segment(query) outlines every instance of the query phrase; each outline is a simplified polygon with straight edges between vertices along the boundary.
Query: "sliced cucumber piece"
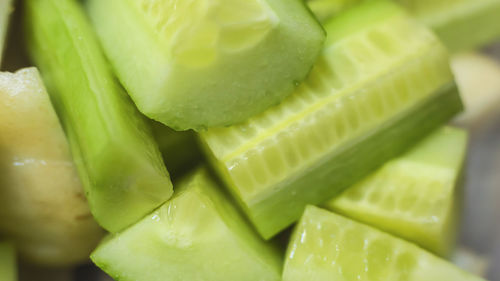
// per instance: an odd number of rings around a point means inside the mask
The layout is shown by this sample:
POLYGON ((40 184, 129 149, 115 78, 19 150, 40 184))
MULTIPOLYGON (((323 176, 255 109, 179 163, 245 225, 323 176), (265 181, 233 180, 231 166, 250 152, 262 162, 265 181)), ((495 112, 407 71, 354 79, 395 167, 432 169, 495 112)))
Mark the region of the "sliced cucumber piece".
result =
POLYGON ((263 111, 269 107, 278 103, 296 89, 296 84, 304 79, 319 54, 325 37, 324 32, 301 0, 106 0, 91 0, 88 5, 89 11, 104 48, 121 81, 139 108, 144 114, 177 130, 194 129, 235 124, 263 111))
POLYGON ((119 234, 109 237, 94 252, 91 257, 96 264, 118 281, 202 280, 207 281, 254 281, 258 280, 267 281, 281 280, 282 257, 271 244, 263 241, 254 231, 226 196, 213 181, 206 170, 201 168, 178 184, 173 198, 141 221, 119 234))
POLYGON ((322 203, 356 182, 383 163, 403 151, 449 119, 463 108, 450 69, 446 50, 431 32, 416 23, 394 4, 384 1, 370 1, 336 17, 326 27, 328 32, 327 45, 320 60, 309 77, 292 96, 286 99, 283 103, 240 125, 224 128, 211 129, 201 134, 202 142, 211 162, 264 238, 271 237, 297 220, 303 212, 305 205, 322 203))
POLYGON ((458 185, 461 181, 461 173, 465 158, 467 142, 467 135, 464 131, 450 127, 444 127, 425 139, 405 154, 388 162, 381 168, 363 180, 348 189, 341 195, 326 203, 325 207, 343 215, 373 226, 416 243, 425 248, 441 256, 449 257, 453 249, 457 231, 457 211, 460 204, 458 185))
POLYGON ((359 0, 306 0, 308 6, 320 22, 325 22, 335 15, 346 9, 351 6, 361 1, 359 0))
POLYGON ((14 73, 0 73, 0 232, 8 235, 17 246, 20 256, 32 263, 54 266, 73 265, 86 261, 90 253, 95 247, 104 234, 92 217, 74 164, 71 157, 68 143, 38 72, 35 68, 27 68, 14 73))
POLYGON ((10 13, 12 12, 12 0, 0 0, 0 67, 2 64, 2 57, 5 41, 10 13))
POLYGON ((173 193, 169 176, 162 161, 160 153, 146 122, 123 91, 115 81, 100 50, 94 34, 77 1, 69 0, 27 0, 26 5, 26 21, 29 47, 32 57, 39 66, 69 139, 73 155, 94 217, 104 228, 111 232, 116 232, 135 222, 167 200, 173 193))
POLYGON ((308 206, 302 218, 296 228, 288 248, 283 277, 283 281, 302 281, 306 280, 323 281, 337 280, 342 281, 360 280, 369 281, 417 281, 428 280, 451 281, 478 281, 483 280, 470 274, 410 243, 380 231, 313 206, 308 206))
POLYGON ((500 39, 500 25, 498 22, 498 16, 500 13, 500 0, 396 0, 404 6, 421 21, 433 29, 440 38, 450 50, 455 51, 467 50, 477 48, 490 43, 495 40, 500 39))
POLYGON ((175 131, 168 127, 158 122, 152 121, 153 134, 158 144, 166 166, 173 180, 177 179, 194 167, 203 159, 202 153, 198 146, 195 133, 192 131, 175 131))
POLYGON ((9 243, 5 242, 0 242, 0 280, 5 281, 17 281, 17 266, 15 250, 13 245, 9 243))

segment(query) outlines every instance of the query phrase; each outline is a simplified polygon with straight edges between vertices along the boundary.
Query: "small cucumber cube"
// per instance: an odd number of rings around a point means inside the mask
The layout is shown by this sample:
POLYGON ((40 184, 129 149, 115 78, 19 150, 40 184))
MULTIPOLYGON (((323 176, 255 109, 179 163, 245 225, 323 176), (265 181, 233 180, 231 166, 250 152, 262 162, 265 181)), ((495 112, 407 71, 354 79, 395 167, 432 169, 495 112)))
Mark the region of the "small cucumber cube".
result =
POLYGON ((405 154, 388 162, 380 169, 348 189, 341 195, 326 203, 325 207, 343 215, 373 226, 416 243, 425 248, 441 256, 449 257, 454 247, 457 229, 458 210, 460 203, 458 186, 461 182, 467 144, 467 135, 465 131, 445 126, 425 139, 405 154))
POLYGON ((328 34, 327 45, 319 61, 308 78, 294 94, 277 107, 272 108, 240 125, 224 128, 214 128, 200 134, 209 159, 263 237, 269 238, 299 219, 306 205, 322 203, 358 181, 388 160, 398 155, 450 119, 463 108, 450 68, 447 51, 430 31, 414 21, 401 9, 393 3, 385 1, 368 1, 341 14, 326 25, 328 34))
POLYGON ((170 280, 174 281, 189 280, 218 281, 281 281, 282 256, 272 245, 262 240, 221 190, 210 177, 206 169, 201 168, 180 182, 172 199, 138 223, 119 234, 109 237, 94 252, 91 257, 96 264, 118 281, 157 281, 170 280))
POLYGON ((425 280, 440 281, 478 281, 485 280, 474 276, 410 243, 375 229, 313 206, 308 206, 302 218, 297 226, 290 242, 284 268, 283 281, 302 281, 306 280, 323 281, 351 281, 355 280, 370 281, 421 281, 425 280))
POLYGON ((144 114, 177 130, 196 129, 239 123, 279 102, 294 91, 298 82, 304 80, 320 52, 325 36, 324 32, 301 0, 89 0, 88 9, 105 51, 121 81, 139 108, 144 114))
POLYGON ((0 280, 5 281, 17 281, 17 266, 15 250, 13 245, 9 243, 5 242, 0 242, 0 280))
POLYGON ((69 145, 38 72, 35 68, 26 68, 14 73, 0 72, 0 233, 7 235, 15 243, 21 257, 26 260, 41 265, 60 266, 73 265, 86 261, 89 254, 98 243, 104 234, 91 215, 77 171, 71 157, 69 145))
POLYGON ((74 0, 26 0, 25 15, 28 38, 28 46, 34 61, 38 64, 52 99, 66 131, 91 210, 97 221, 108 231, 117 232, 134 223, 160 205, 172 195, 172 185, 158 149, 146 121, 114 79, 110 71, 93 32, 78 2, 74 0))

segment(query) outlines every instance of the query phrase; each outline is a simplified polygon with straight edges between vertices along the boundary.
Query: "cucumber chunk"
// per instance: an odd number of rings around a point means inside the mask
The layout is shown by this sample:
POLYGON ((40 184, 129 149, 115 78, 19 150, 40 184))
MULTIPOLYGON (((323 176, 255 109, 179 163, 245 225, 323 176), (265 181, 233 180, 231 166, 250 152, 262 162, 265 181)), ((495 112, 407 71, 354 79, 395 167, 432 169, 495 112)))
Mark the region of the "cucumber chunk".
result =
POLYGON ((26 20, 29 50, 34 60, 39 66, 69 139, 71 147, 92 213, 98 222, 108 231, 117 232, 134 223, 171 197, 173 192, 169 176, 162 161, 160 153, 146 121, 114 79, 88 22, 77 1, 69 0, 27 0, 26 5, 26 20))
POLYGON ((500 25, 498 22, 498 17, 500 13, 500 0, 397 0, 421 21, 433 29, 448 48, 453 52, 474 49, 488 44, 500 38, 500 25))
POLYGON ((325 207, 343 215, 373 226, 416 243, 425 248, 441 256, 449 257, 454 247, 455 237, 457 230, 457 211, 460 204, 458 186, 462 178, 461 174, 465 158, 467 142, 467 135, 465 131, 449 127, 444 127, 425 139, 405 154, 388 162, 380 169, 348 189, 341 195, 326 203, 325 207))
POLYGON ((0 0, 0 67, 2 64, 2 56, 4 48, 7 31, 8 23, 10 14, 12 11, 12 0, 0 0))
POLYGON ((323 281, 337 280, 342 281, 360 280, 367 281, 417 281, 428 280, 451 281, 478 281, 482 280, 429 253, 415 245, 375 229, 313 206, 308 206, 302 218, 296 228, 288 248, 283 277, 283 281, 302 281, 306 280, 323 281))
POLYGON ((450 69, 446 50, 432 33, 412 20, 396 5, 386 1, 370 1, 342 14, 326 25, 328 34, 327 45, 319 61, 308 78, 291 97, 287 98, 283 103, 240 125, 224 128, 214 128, 200 134, 201 140, 211 162, 263 237, 270 238, 297 220, 307 204, 319 204, 332 197, 359 180, 386 161, 398 155, 429 133, 440 126, 463 108, 450 69))
POLYGON ((96 264, 118 281, 202 280, 207 281, 253 281, 257 280, 268 281, 281 280, 282 256, 272 245, 263 241, 254 231, 224 193, 218 188, 205 169, 201 168, 180 182, 172 199, 138 223, 119 234, 109 237, 96 250, 90 257, 96 264))
POLYGON ((0 72, 0 233, 8 235, 17 246, 20 256, 24 259, 37 264, 55 266, 73 265, 86 261, 90 253, 98 243, 104 233, 92 217, 74 164, 71 157, 69 145, 38 72, 35 68, 27 68, 14 73, 0 72))
POLYGON ((0 242, 0 280, 5 281, 17 281, 17 266, 15 250, 13 245, 9 243, 5 242, 0 242))
POLYGON ((320 52, 325 36, 324 32, 301 0, 106 0, 91 0, 88 4, 88 9, 104 48, 119 78, 139 108, 144 114, 177 130, 196 129, 239 123, 277 103, 293 92, 297 83, 304 79, 320 52))

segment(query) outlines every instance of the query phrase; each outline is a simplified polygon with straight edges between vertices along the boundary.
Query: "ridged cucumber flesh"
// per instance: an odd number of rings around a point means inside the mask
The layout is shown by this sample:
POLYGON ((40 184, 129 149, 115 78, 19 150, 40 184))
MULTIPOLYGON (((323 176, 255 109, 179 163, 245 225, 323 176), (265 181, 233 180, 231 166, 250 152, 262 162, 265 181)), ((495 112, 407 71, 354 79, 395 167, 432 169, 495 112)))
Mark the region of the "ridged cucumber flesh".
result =
POLYGON ((10 14, 12 11, 12 0, 0 0, 0 67, 2 64, 2 56, 4 48, 7 31, 8 23, 10 14))
POLYGON ((218 187, 204 168, 201 168, 180 182, 172 199, 138 223, 119 234, 109 237, 95 250, 91 257, 94 262, 117 281, 151 281, 174 280, 253 281, 257 280, 268 281, 281 281, 282 256, 272 245, 262 240, 232 203, 227 195, 218 187))
POLYGON ((18 269, 17 268, 16 255, 14 247, 11 243, 4 242, 0 242, 0 280, 5 281, 17 281, 17 273, 18 269))
POLYGON ((297 220, 307 204, 319 204, 332 197, 351 185, 389 159, 398 155, 463 109, 449 66, 448 56, 445 49, 431 32, 412 20, 397 5, 384 1, 369 1, 337 17, 326 26, 328 34, 327 45, 319 61, 308 78, 295 93, 281 104, 242 124, 225 128, 210 129, 206 132, 201 133, 201 139, 210 160, 263 237, 270 238, 297 220))
POLYGON ((465 158, 467 142, 467 135, 465 131, 450 127, 444 127, 425 139, 405 154, 388 162, 381 168, 363 180, 348 189, 339 196, 326 203, 325 207, 343 215, 373 226, 413 242, 441 256, 449 257, 454 246, 457 221, 460 198, 459 184, 461 183, 463 166, 465 158))
POLYGON ((474 49, 488 44, 500 38, 500 24, 498 24, 498 16, 500 13, 500 0, 397 0, 421 21, 433 29, 447 47, 453 52, 474 49))
POLYGON ((88 9, 104 48, 119 78, 139 108, 144 114, 177 130, 196 129, 235 124, 263 111, 292 93, 297 83, 305 78, 320 52, 325 36, 324 32, 301 0, 106 0, 91 0, 88 4, 88 9), (127 44, 116 44, 116 42, 127 42, 127 44))
POLYGON ((98 222, 108 231, 117 232, 134 223, 167 200, 173 193, 168 173, 162 161, 158 147, 143 116, 137 111, 132 102, 114 79, 91 28, 78 2, 71 0, 27 0, 25 17, 28 37, 28 46, 32 57, 39 67, 57 111, 66 131, 92 213, 98 222))
POLYGON ((59 266, 74 265, 88 260, 88 255, 97 244, 104 234, 91 215, 75 165, 72 160, 69 145, 39 74, 35 68, 25 68, 14 73, 0 72, 0 169, 0 232, 8 237, 16 244, 19 254, 23 259, 39 265, 59 266))
POLYGON ((428 280, 451 281, 479 281, 484 279, 474 276, 410 243, 375 229, 327 211, 313 206, 308 206, 303 216, 297 226, 288 247, 283 277, 283 281, 302 281, 306 280, 323 281, 337 280, 342 281, 360 280, 365 281, 415 281, 428 280))

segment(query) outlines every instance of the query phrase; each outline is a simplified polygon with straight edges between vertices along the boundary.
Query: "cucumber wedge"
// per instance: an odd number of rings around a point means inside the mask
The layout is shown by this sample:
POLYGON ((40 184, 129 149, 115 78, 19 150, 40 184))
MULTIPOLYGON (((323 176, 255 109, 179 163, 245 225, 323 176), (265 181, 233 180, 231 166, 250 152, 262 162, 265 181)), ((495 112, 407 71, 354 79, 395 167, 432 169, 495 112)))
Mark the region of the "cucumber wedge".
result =
POLYGON ((103 242, 90 257, 94 262, 117 281, 201 280, 206 281, 281 281, 282 256, 271 244, 264 242, 245 220, 228 198, 213 181, 205 169, 201 168, 179 183, 173 198, 141 221, 119 234, 110 237, 103 242))
POLYGON ((497 20, 500 14, 500 0, 396 0, 404 6, 422 22, 432 28, 449 49, 453 52, 474 49, 486 45, 496 40, 500 39, 500 25, 497 20))
POLYGON ((467 143, 467 134, 462 130, 449 127, 445 127, 428 137, 402 156, 388 162, 380 169, 348 189, 341 195, 326 203, 325 207, 338 213, 383 230, 392 234, 414 242, 427 249, 441 256, 449 257, 454 246, 459 206, 459 193, 458 186, 461 181, 467 143))
POLYGON ((166 166, 169 172, 171 177, 174 181, 194 167, 203 159, 202 153, 200 150, 197 142, 195 133, 192 131, 175 131, 168 127, 158 122, 152 121, 153 134, 161 152, 166 166))
POLYGON ((17 246, 20 256, 25 260, 42 265, 59 266, 74 265, 86 261, 90 253, 105 234, 92 217, 83 189, 70 153, 69 145, 38 72, 35 68, 27 68, 14 73, 0 72, 0 229, 0 233, 7 235, 17 246))
POLYGON ((302 218, 296 228, 288 248, 283 277, 283 281, 302 281, 306 280, 323 281, 351 281, 355 280, 372 281, 420 281, 424 280, 441 281, 479 281, 484 279, 470 275, 470 274, 410 243, 375 229, 313 206, 308 206, 302 218))
POLYGON ((328 34, 327 45, 319 61, 308 78, 291 97, 287 98, 283 103, 240 125, 224 128, 215 128, 201 134, 201 140, 210 161, 263 237, 269 238, 299 219, 306 205, 322 203, 358 181, 386 161, 398 155, 445 122, 463 108, 450 69, 446 50, 432 33, 412 20, 396 5, 386 1, 369 1, 342 14, 326 25, 328 34))
POLYGON ((9 243, 5 242, 0 242, 0 280, 5 281, 17 281, 17 266, 15 250, 13 245, 9 243))
POLYGON ((11 13, 13 9, 12 6, 12 0, 0 0, 0 67, 2 64, 2 56, 4 48, 6 35, 7 35, 7 30, 10 13, 11 13))
POLYGON ((89 0, 88 9, 104 48, 119 78, 139 108, 144 114, 177 130, 196 129, 239 123, 277 103, 293 92, 297 83, 305 78, 320 52, 325 36, 324 32, 301 0, 89 0))
POLYGON ((116 232, 135 222, 170 198, 173 192, 168 173, 162 161, 160 153, 146 122, 114 79, 88 22, 77 1, 69 0, 27 0, 25 17, 28 37, 28 46, 34 61, 38 64, 52 99, 66 131, 92 213, 98 222, 108 231, 116 232))

